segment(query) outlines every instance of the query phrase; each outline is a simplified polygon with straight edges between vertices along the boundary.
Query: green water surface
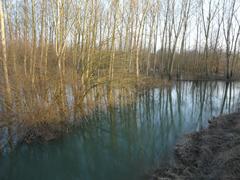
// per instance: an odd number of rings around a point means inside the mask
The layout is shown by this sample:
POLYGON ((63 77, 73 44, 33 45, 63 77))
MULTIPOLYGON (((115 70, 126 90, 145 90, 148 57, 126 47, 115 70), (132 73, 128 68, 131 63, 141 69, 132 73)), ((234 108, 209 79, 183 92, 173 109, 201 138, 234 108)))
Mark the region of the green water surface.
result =
POLYGON ((173 162, 173 151, 177 140, 182 137, 185 133, 197 131, 207 126, 207 120, 222 113, 229 113, 237 110, 238 106, 240 89, 240 83, 234 83, 227 85, 223 82, 183 82, 177 84, 170 88, 157 88, 147 89, 136 95, 134 103, 126 103, 127 99, 121 100, 116 107, 111 107, 104 111, 100 106, 88 120, 87 124, 62 138, 46 144, 21 145, 13 152, 4 154, 0 159, 0 180, 136 180, 147 179, 147 175, 156 168, 173 162))

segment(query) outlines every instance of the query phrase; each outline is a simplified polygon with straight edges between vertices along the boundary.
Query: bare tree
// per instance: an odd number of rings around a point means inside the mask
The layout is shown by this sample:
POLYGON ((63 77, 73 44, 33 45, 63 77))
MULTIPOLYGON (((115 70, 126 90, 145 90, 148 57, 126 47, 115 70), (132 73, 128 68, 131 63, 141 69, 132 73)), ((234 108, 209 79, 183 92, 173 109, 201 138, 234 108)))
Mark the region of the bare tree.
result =
POLYGON ((3 7, 2 1, 0 1, 0 17, 1 33, 1 37, 2 55, 2 61, 4 76, 6 92, 6 101, 8 110, 10 108, 11 108, 12 99, 11 90, 9 79, 8 69, 7 58, 6 40, 5 31, 5 23, 3 7))
POLYGON ((178 22, 176 22, 175 11, 175 0, 173 0, 172 3, 171 15, 172 21, 170 25, 169 23, 169 67, 168 71, 169 79, 171 79, 173 70, 173 68, 175 57, 176 50, 179 38, 182 31, 183 25, 184 27, 184 22, 186 22, 188 18, 189 11, 190 5, 190 0, 182 0, 181 3, 181 9, 178 22), (172 39, 172 35, 173 37, 174 35, 173 40, 172 39), (172 42, 172 45, 171 43, 172 42))
POLYGON ((229 79, 232 77, 232 73, 230 67, 230 61, 232 49, 232 44, 234 40, 233 25, 234 16, 235 14, 236 0, 232 0, 231 3, 232 4, 227 4, 227 2, 228 1, 224 0, 223 7, 223 28, 225 41, 226 51, 225 49, 226 59, 226 78, 229 79))
POLYGON ((205 64, 205 68, 206 76, 208 76, 208 65, 209 47, 209 40, 210 32, 213 20, 215 17, 217 13, 218 9, 218 5, 216 5, 214 9, 212 6, 213 6, 213 0, 209 0, 208 4, 207 2, 208 8, 207 15, 205 15, 205 8, 206 4, 204 4, 204 1, 201 1, 201 12, 203 27, 205 39, 204 54, 205 64))

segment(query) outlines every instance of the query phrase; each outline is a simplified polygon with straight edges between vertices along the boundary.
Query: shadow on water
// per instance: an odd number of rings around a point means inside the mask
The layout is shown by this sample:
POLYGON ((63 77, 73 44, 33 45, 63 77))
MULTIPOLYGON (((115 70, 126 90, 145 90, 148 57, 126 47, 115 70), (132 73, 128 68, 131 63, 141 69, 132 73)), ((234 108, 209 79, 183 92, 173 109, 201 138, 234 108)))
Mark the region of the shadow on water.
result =
POLYGON ((173 87, 146 89, 137 94, 132 94, 133 102, 128 103, 129 97, 123 96, 118 92, 113 92, 114 100, 117 106, 109 106, 105 109, 99 105, 89 119, 88 124, 81 129, 77 129, 72 133, 59 140, 49 143, 41 145, 36 144, 32 145, 20 145, 13 153, 4 155, 0 160, 0 179, 18 179, 31 180, 35 179, 52 180, 71 179, 94 180, 118 180, 139 179, 144 178, 144 175, 159 166, 169 163, 173 160, 173 148, 179 137, 186 133, 196 131, 207 126, 207 120, 218 115, 232 112, 238 110, 238 104, 240 96, 240 83, 236 83, 226 84, 222 82, 178 82, 173 87))

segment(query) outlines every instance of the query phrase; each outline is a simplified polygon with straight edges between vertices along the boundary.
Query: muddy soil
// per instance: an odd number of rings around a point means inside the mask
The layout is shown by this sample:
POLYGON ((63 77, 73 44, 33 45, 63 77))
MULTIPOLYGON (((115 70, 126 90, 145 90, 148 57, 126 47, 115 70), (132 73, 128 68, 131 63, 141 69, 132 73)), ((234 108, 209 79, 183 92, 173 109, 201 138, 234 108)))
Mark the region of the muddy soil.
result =
POLYGON ((228 115, 219 117, 209 121, 209 126, 208 128, 195 133, 189 134, 183 137, 180 141, 175 148, 175 163, 170 167, 161 167, 153 173, 150 179, 153 180, 174 179, 199 180, 197 179, 210 180, 217 180, 240 179, 240 114, 238 113, 228 115))

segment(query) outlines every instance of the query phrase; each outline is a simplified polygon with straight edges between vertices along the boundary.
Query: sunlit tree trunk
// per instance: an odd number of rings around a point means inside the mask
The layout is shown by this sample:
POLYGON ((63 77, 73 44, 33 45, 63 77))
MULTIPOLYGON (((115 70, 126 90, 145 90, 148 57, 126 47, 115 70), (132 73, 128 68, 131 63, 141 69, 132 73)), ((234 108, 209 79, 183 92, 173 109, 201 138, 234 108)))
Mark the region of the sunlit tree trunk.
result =
MULTIPOLYGON (((147 3, 144 7, 143 9, 142 16, 139 21, 139 24, 136 25, 135 40, 134 42, 136 50, 136 74, 137 78, 138 78, 140 74, 139 61, 139 56, 140 48, 139 46, 141 42, 140 43, 141 37, 142 32, 143 34, 144 28, 144 27, 146 19, 146 15, 149 9, 149 2, 147 2, 147 3)), ((137 20, 136 21, 137 23, 137 20)))
MULTIPOLYGON (((17 37, 17 33, 14 33, 14 25, 11 18, 12 8, 13 4, 10 2, 5 2, 6 11, 5 15, 6 14, 7 23, 6 24, 8 28, 9 40, 9 52, 8 59, 11 63, 13 67, 13 72, 15 75, 16 76, 17 69, 16 62, 16 51, 17 37)), ((14 18, 17 19, 16 15, 14 18)), ((16 30, 16 27, 15 28, 16 30)))
POLYGON ((157 48, 158 40, 159 22, 160 24, 159 19, 160 19, 159 17, 159 13, 157 13, 157 20, 156 20, 157 22, 155 24, 154 41, 154 63, 153 67, 154 75, 156 75, 156 64, 158 59, 157 48))
POLYGON ((155 14, 153 14, 151 20, 152 22, 149 28, 150 28, 150 31, 148 43, 148 49, 147 64, 147 76, 149 75, 150 63, 151 54, 152 46, 152 41, 154 30, 156 18, 155 20, 155 14))
POLYGON ((2 55, 2 61, 3 69, 5 84, 6 97, 7 109, 10 110, 11 108, 12 101, 11 90, 10 86, 8 70, 7 57, 6 41, 5 30, 5 24, 3 8, 2 0, 0 2, 0 17, 1 33, 1 37, 2 55))
POLYGON ((30 72, 32 85, 34 84, 35 80, 35 76, 36 60, 36 56, 37 40, 36 24, 35 9, 35 2, 36 4, 35 0, 33 0, 31 1, 32 7, 32 25, 31 23, 32 27, 32 44, 31 55, 30 68, 30 72))
POLYGON ((46 45, 44 40, 45 24, 46 24, 45 22, 45 18, 46 4, 46 0, 42 0, 41 3, 41 25, 40 40, 40 44, 39 42, 41 50, 40 55, 40 73, 41 77, 43 76, 44 72, 44 48, 46 48, 46 45))
POLYGON ((24 0, 24 73, 26 77, 27 75, 27 57, 28 41, 28 25, 29 21, 28 10, 28 0, 24 0))

